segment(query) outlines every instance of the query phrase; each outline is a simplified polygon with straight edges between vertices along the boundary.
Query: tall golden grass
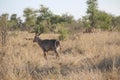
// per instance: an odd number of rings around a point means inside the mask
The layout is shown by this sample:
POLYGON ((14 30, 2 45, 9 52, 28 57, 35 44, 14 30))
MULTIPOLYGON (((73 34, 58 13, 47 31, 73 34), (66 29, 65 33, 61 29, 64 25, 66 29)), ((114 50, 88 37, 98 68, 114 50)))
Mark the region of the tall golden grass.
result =
MULTIPOLYGON (((32 33, 17 31, 14 32, 9 32, 8 35, 7 45, 5 48, 4 53, 1 48, 0 51, 0 80, 120 80, 120 33, 118 32, 108 32, 88 33, 79 33, 69 38, 65 41, 61 41, 62 50, 60 54, 60 60, 56 59, 55 55, 53 52, 49 52, 47 56, 48 56, 48 60, 44 60, 43 53, 41 49, 37 44, 38 43, 33 43, 34 34, 32 33)), ((51 39, 53 38, 58 39, 59 34, 42 34, 40 37, 43 39, 51 39)))

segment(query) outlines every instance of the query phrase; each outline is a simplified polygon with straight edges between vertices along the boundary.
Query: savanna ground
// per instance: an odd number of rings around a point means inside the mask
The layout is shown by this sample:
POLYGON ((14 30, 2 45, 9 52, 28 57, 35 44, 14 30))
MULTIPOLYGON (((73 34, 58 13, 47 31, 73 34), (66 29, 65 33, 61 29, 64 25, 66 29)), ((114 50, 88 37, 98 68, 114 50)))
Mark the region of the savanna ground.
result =
MULTIPOLYGON (((0 80, 120 80, 120 33, 118 32, 107 32, 87 33, 78 33, 74 35, 73 35, 66 40, 61 42, 62 49, 60 55, 60 59, 56 59, 55 55, 53 52, 49 52, 48 56, 47 54, 48 60, 45 60, 41 48, 36 44, 38 43, 33 43, 34 34, 26 32, 17 31, 15 32, 10 32, 8 33, 8 37, 7 44, 4 49, 0 48, 0 80)), ((52 34, 42 34, 40 37, 43 39, 49 39, 53 38, 58 39, 59 34, 54 34, 50 33, 52 34)))

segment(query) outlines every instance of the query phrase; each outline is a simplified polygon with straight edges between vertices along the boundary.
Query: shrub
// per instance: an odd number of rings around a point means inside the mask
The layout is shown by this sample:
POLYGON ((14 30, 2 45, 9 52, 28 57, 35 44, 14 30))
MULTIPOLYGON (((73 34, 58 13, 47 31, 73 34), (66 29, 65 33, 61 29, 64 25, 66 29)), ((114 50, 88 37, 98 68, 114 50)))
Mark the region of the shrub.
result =
POLYGON ((44 32, 44 27, 42 25, 38 25, 35 27, 34 28, 33 32, 38 32, 36 33, 44 32))
POLYGON ((63 40, 67 39, 68 35, 68 33, 67 29, 66 29, 63 27, 61 27, 59 31, 60 34, 59 39, 59 40, 63 40))

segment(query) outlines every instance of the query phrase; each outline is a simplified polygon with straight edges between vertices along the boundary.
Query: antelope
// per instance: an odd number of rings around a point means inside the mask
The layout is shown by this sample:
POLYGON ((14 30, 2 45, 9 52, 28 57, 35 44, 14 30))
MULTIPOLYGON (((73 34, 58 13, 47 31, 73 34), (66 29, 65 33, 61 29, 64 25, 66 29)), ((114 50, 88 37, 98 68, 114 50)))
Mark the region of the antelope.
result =
POLYGON ((41 40, 43 39, 39 38, 39 35, 42 33, 35 33, 35 38, 34 36, 33 42, 37 42, 38 44, 41 48, 44 54, 44 57, 47 61, 47 55, 48 51, 54 51, 56 55, 56 58, 60 57, 59 56, 58 50, 62 49, 61 48, 60 45, 60 41, 59 41, 56 39, 49 39, 41 40))

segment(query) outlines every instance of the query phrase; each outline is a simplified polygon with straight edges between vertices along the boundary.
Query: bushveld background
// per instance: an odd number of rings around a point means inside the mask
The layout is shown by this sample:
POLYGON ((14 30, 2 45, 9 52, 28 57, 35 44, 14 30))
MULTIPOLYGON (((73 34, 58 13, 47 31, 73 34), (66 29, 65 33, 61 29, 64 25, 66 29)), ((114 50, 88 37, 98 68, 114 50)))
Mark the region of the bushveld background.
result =
POLYGON ((43 5, 41 5, 39 9, 30 8, 30 7, 24 9, 22 18, 18 17, 16 13, 9 15, 9 13, 4 13, 0 15, 0 80, 120 80, 120 25, 120 16, 114 16, 113 14, 103 11, 99 10, 97 4, 98 6, 97 0, 87 0, 86 2, 87 6, 86 15, 81 18, 80 17, 77 21, 72 15, 66 13, 64 14, 59 15, 55 14, 47 7, 43 5), (54 52, 49 52, 47 56, 49 60, 45 60, 41 49, 37 43, 33 43, 33 38, 34 40, 35 33, 38 33, 41 32, 43 33, 39 36, 42 39, 56 39, 60 40, 61 46, 61 50, 59 53, 60 55, 60 59, 56 59, 54 52))

